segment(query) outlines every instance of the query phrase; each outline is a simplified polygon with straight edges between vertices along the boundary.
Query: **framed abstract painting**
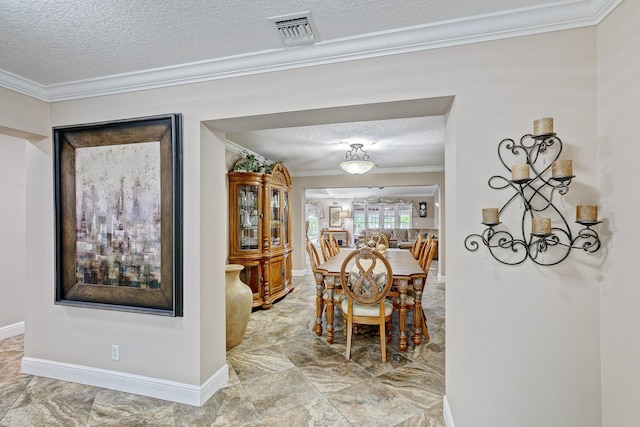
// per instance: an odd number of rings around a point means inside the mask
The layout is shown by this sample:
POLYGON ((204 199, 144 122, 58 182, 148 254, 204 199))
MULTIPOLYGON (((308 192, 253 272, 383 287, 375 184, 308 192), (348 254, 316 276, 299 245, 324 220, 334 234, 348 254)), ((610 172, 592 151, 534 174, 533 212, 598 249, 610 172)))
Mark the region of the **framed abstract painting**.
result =
POLYGON ((53 128, 56 277, 55 304, 139 312, 170 316, 182 316, 182 146, 180 113, 157 116, 53 128))

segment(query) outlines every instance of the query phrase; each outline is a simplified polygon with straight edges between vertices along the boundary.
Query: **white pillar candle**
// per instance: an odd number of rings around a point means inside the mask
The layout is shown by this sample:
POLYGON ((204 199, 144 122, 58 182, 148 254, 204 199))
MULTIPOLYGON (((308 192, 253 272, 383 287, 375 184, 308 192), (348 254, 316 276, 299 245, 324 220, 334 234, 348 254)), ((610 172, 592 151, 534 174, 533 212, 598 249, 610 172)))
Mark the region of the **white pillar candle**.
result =
POLYGON ((520 165, 515 165, 511 167, 512 175, 512 180, 515 181, 526 180, 530 179, 530 168, 528 164, 518 164, 520 165))
POLYGON ((497 208, 485 208, 487 209, 482 209, 482 222, 485 223, 491 224, 500 222, 499 221, 499 213, 497 208))
POLYGON ((532 218, 532 233, 539 235, 547 235, 551 234, 551 218, 532 218))
POLYGON ((589 222, 593 222, 597 221, 597 206, 581 205, 576 206, 576 221, 580 222, 584 221, 589 222))
POLYGON ((572 168, 572 160, 557 160, 552 163, 552 176, 555 178, 569 177, 573 175, 572 168))
POLYGON ((553 133, 553 118, 548 117, 544 118, 538 119, 534 121, 534 128, 533 135, 541 135, 546 134, 553 133))

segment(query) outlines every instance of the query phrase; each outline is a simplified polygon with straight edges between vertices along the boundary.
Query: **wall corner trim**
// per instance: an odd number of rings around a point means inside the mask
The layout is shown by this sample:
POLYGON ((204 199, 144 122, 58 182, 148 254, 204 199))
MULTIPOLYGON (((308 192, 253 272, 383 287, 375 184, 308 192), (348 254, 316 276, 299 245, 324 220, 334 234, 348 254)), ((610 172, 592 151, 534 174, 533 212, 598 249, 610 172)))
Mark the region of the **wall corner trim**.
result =
POLYGON ((443 416, 446 427, 455 427, 455 426, 448 402, 446 394, 443 398, 443 416))
POLYGON ((0 328, 0 340, 2 340, 16 336, 24 333, 25 326, 25 322, 23 321, 17 323, 1 327, 0 328))
POLYGON ((130 393, 196 406, 201 406, 218 390, 224 386, 228 379, 228 367, 227 363, 200 386, 161 379, 114 371, 27 357, 23 357, 20 370, 25 374, 34 375, 130 393))

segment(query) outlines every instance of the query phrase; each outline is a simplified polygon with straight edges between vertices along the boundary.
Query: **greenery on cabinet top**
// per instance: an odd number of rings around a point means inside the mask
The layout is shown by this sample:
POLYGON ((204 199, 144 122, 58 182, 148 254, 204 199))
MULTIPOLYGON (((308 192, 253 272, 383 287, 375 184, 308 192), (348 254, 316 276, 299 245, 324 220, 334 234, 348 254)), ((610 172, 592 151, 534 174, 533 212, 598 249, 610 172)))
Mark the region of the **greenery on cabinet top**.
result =
POLYGON ((242 157, 234 165, 231 170, 233 172, 255 172, 269 174, 272 172, 272 168, 274 164, 281 163, 280 160, 273 162, 265 158, 263 162, 253 154, 246 151, 242 151, 242 157))

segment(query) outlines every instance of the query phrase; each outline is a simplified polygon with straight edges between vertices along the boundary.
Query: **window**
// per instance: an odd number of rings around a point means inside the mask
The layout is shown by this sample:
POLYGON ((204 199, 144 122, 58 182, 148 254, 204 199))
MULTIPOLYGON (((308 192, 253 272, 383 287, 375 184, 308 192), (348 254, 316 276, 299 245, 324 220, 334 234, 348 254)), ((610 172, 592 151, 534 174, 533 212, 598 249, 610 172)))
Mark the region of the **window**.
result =
POLYGON ((412 218, 412 209, 411 205, 399 205, 398 208, 399 224, 399 228, 407 229, 411 228, 412 218))
POLYGON ((317 204, 313 203, 306 203, 306 220, 309 224, 307 235, 309 239, 314 240, 319 237, 319 220, 318 215, 317 204))
POLYGON ((383 228, 389 229, 396 228, 396 207, 394 206, 385 206, 383 209, 383 228))
POLYGON ((366 208, 367 215, 366 220, 367 228, 371 229, 375 229, 380 228, 380 214, 381 210, 379 205, 368 205, 366 208))
POLYGON ((413 211, 411 204, 401 203, 403 204, 382 204, 360 205, 354 205, 353 210, 353 214, 354 234, 357 235, 364 229, 384 228, 388 229, 397 228, 403 228, 407 229, 411 228, 413 211))
POLYGON ((358 235, 365 227, 365 205, 353 205, 353 219, 354 235, 358 235))

